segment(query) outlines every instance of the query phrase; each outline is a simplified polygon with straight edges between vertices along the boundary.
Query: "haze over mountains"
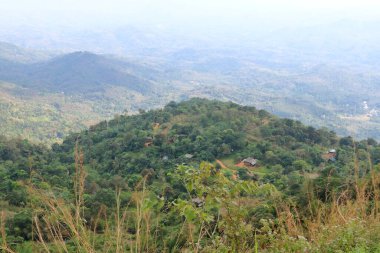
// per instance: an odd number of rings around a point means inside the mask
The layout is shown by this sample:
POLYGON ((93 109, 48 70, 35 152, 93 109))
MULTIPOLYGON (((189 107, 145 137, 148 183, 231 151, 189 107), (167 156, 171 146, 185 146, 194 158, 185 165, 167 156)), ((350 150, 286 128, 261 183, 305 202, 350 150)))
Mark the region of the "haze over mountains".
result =
MULTIPOLYGON (((71 116, 74 103, 89 112, 85 119, 75 117, 80 123, 73 124, 73 131, 123 111, 135 112, 140 108, 148 109, 162 106, 171 100, 180 100, 196 96, 226 100, 266 109, 278 115, 300 120, 310 125, 330 127, 340 134, 351 135, 361 138, 370 137, 379 138, 380 82, 379 68, 380 32, 376 29, 378 22, 366 23, 346 20, 325 25, 295 29, 284 29, 262 35, 248 34, 221 40, 214 33, 207 37, 189 37, 163 29, 146 29, 129 26, 112 30, 72 31, 70 35, 64 31, 57 37, 45 30, 31 29, 20 38, 20 29, 8 34, 0 33, 0 39, 5 39, 30 48, 26 49, 7 43, 0 44, 0 79, 3 83, 1 101, 3 108, 16 108, 20 105, 9 103, 16 101, 33 109, 31 102, 26 102, 26 93, 34 104, 41 100, 49 108, 47 114, 57 114, 59 118, 67 120, 66 114, 71 116), (40 40, 32 39, 38 35, 40 40)), ((16 120, 3 122, 12 129, 17 126, 19 109, 12 115, 16 120)), ((50 136, 62 136, 67 132, 52 129, 50 136)), ((23 131, 16 134, 31 137, 23 131)), ((33 113, 38 119, 42 112, 33 113)))
POLYGON ((91 1, 61 1, 59 8, 53 3, 34 0, 37 4, 25 1, 21 4, 6 3, 2 6, 4 15, 0 17, 0 60, 0 97, 2 134, 18 135, 40 141, 59 140, 71 130, 75 131, 112 116, 117 113, 134 113, 141 109, 158 108, 173 100, 182 100, 194 97, 216 98, 265 109, 280 116, 300 120, 304 123, 320 127, 328 127, 343 135, 352 135, 359 138, 373 137, 379 139, 380 83, 380 53, 379 6, 376 2, 329 1, 307 2, 295 0, 278 2, 270 0, 264 2, 239 0, 235 1, 175 1, 165 0, 171 4, 148 1, 124 1, 114 0, 95 4, 91 1))
POLYGON ((147 91, 147 87, 150 82, 127 73, 129 69, 137 68, 130 64, 114 59, 101 56, 86 52, 76 52, 60 56, 44 62, 29 64, 16 64, 14 63, 4 64, 0 74, 3 81, 19 84, 25 87, 54 92, 82 93, 92 91, 104 90, 104 86, 108 84, 126 87, 135 91, 147 91))

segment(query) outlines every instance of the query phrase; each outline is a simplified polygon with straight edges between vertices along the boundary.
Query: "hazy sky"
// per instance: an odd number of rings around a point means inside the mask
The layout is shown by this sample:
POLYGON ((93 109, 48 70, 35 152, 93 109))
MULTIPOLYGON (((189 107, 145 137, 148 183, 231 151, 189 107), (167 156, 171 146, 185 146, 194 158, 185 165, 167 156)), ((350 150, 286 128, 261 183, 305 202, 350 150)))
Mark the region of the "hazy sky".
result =
POLYGON ((76 13, 80 13, 89 21, 96 21, 98 18, 105 19, 122 21, 126 23, 168 23, 196 21, 206 22, 217 21, 231 21, 238 22, 246 20, 262 19, 285 20, 293 20, 322 15, 327 15, 334 16, 338 19, 343 18, 358 18, 363 19, 370 18, 374 18, 380 14, 380 0, 105 0, 2 0, 0 7, 2 13, 6 12, 8 16, 21 14, 25 16, 32 15, 42 17, 52 11, 65 12, 75 11, 76 13))
POLYGON ((191 7, 190 11, 195 11, 194 8, 205 9, 211 9, 225 12, 231 10, 230 8, 243 10, 247 8, 254 8, 266 6, 273 10, 278 9, 282 9, 286 7, 290 9, 313 9, 317 8, 321 9, 325 8, 338 9, 350 9, 365 8, 370 9, 380 6, 379 1, 375 0, 106 0, 108 1, 100 0, 4 0, 1 5, 0 8, 4 10, 28 10, 26 9, 40 10, 113 10, 133 8, 134 9, 144 9, 150 5, 156 7, 160 6, 163 9, 174 7, 191 7))
POLYGON ((185 31, 186 33, 197 32, 222 32, 267 31, 289 26, 300 26, 334 22, 344 19, 363 20, 380 19, 380 0, 1 0, 0 9, 0 27, 24 25, 44 25, 53 28, 58 25, 63 25, 80 28, 85 27, 110 26, 131 24, 138 25, 153 26, 185 31))

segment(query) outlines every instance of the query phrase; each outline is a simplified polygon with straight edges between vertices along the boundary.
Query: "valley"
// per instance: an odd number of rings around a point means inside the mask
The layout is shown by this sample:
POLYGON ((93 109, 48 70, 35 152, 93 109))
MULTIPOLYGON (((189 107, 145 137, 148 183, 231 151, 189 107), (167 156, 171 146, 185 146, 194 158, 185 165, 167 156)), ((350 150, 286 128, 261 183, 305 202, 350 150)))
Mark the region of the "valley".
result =
POLYGON ((27 50, 17 49, 20 53, 12 55, 14 60, 5 48, 3 54, 0 71, 1 88, 0 99, 2 113, 1 130, 0 134, 30 139, 37 142, 48 143, 59 142, 71 131, 81 130, 102 119, 108 119, 117 114, 134 114, 140 109, 158 108, 171 101, 180 101, 195 97, 230 101, 244 105, 252 105, 269 111, 279 116, 295 119, 314 126, 331 128, 341 135, 349 135, 359 138, 379 138, 379 89, 380 77, 375 74, 354 73, 348 68, 323 65, 313 67, 307 70, 286 72, 258 65, 250 59, 231 52, 221 58, 219 51, 200 51, 187 49, 180 50, 171 57, 162 56, 149 59, 143 57, 138 60, 105 55, 99 55, 88 52, 76 52, 33 63, 16 61, 21 53, 26 60, 35 57, 32 52, 27 58, 27 50), (38 123, 39 119, 45 119, 38 123))

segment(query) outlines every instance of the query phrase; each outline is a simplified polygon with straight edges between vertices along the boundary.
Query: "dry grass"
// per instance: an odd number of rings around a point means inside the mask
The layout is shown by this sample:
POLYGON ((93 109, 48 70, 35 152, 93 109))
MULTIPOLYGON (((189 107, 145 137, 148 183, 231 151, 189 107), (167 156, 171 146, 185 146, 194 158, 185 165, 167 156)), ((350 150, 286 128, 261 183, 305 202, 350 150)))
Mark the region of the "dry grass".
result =
MULTIPOLYGON (((152 221, 151 210, 147 208, 148 194, 145 185, 145 177, 134 192, 131 202, 135 205, 134 209, 128 208, 132 203, 122 207, 120 199, 121 189, 116 189, 116 205, 115 210, 108 216, 109 211, 104 206, 100 208, 99 212, 92 222, 86 221, 84 217, 85 204, 84 199, 85 182, 87 174, 83 165, 83 153, 78 146, 75 151, 74 201, 70 202, 64 200, 56 197, 52 192, 40 189, 32 185, 27 186, 30 195, 33 196, 33 224, 35 239, 38 243, 38 247, 34 252, 83 252, 87 253, 104 252, 114 252, 118 253, 127 252, 132 252, 136 253, 145 252, 157 252, 153 236, 155 232, 152 228, 152 221), (101 233, 97 233, 100 222, 104 222, 104 228, 101 233), (130 226, 134 227, 135 233, 129 232, 130 226)), ((6 240, 2 240, 2 249, 8 252, 13 252, 7 247, 6 240)), ((5 239, 5 231, 3 221, 1 231, 5 239)))
MULTIPOLYGON (((38 247, 35 252, 57 252, 61 253, 76 252, 94 253, 99 252, 114 252, 118 253, 129 252, 137 253, 148 252, 167 252, 166 247, 158 249, 158 242, 157 217, 151 213, 153 209, 149 197, 149 193, 146 189, 146 178, 138 184, 132 195, 131 202, 123 207, 121 203, 121 195, 122 189, 117 188, 115 192, 116 206, 111 213, 106 207, 102 207, 93 221, 88 222, 84 219, 85 205, 84 196, 85 182, 87 174, 83 165, 83 153, 77 145, 75 151, 74 202, 69 202, 59 198, 50 192, 31 185, 28 186, 29 193, 34 197, 33 205, 34 211, 33 220, 35 239, 38 243, 38 247), (102 221, 105 228, 99 234, 98 227, 102 221)), ((311 247, 305 252, 333 252, 325 249, 326 245, 334 245, 339 236, 355 224, 362 230, 380 232, 380 174, 374 170, 369 151, 367 155, 370 170, 367 175, 359 176, 359 163, 354 150, 354 183, 344 189, 338 194, 331 194, 331 200, 320 201, 315 197, 312 183, 306 184, 308 203, 306 210, 299 211, 297 206, 288 202, 277 202, 276 208, 279 225, 273 227, 274 233, 261 234, 260 240, 276 235, 276 240, 261 242, 262 251, 273 250, 277 252, 302 252, 298 249, 290 250, 288 246, 297 242, 298 238, 306 238, 302 247, 311 247), (285 238, 293 238, 291 241, 285 238)), ((198 227, 193 224, 184 221, 178 233, 175 245, 173 250, 177 252, 202 252, 201 243, 206 237, 213 238, 215 230, 211 231, 207 229, 204 222, 198 227), (179 249, 180 238, 185 237, 186 241, 184 245, 188 249, 179 249)), ((5 212, 1 212, 0 227, 0 233, 2 238, 0 247, 3 252, 14 253, 7 244, 5 229, 5 212)), ((255 207, 254 199, 239 198, 239 204, 245 207, 250 206, 255 207)), ((332 186, 328 183, 325 190, 329 194, 332 186)), ((234 217, 231 217, 231 224, 234 224, 234 217)), ((228 214, 222 213, 224 217, 228 218, 228 214)), ((244 238, 235 240, 240 242, 244 238)), ((241 228, 237 227, 236 232, 241 228)), ((254 252, 255 250, 244 252, 254 252)))
MULTIPOLYGON (((309 201, 309 216, 305 217, 301 216, 296 207, 289 204, 280 203, 277 207, 277 213, 279 221, 282 225, 280 229, 285 229, 287 235, 294 238, 305 237, 315 251, 318 251, 325 247, 336 240, 339 235, 350 227, 353 223, 358 225, 365 230, 376 229, 380 227, 379 205, 380 201, 380 174, 374 170, 371 161, 370 153, 367 151, 370 170, 369 175, 359 176, 359 164, 355 150, 354 157, 354 165, 353 169, 354 175, 354 184, 350 186, 338 194, 332 195, 332 200, 323 202, 316 199, 313 195, 311 187, 308 197, 309 201)), ((332 192, 328 183, 325 190, 325 192, 332 192)))
POLYGON ((6 215, 5 211, 1 211, 0 216, 0 232, 1 238, 0 236, 1 242, 0 249, 2 252, 13 253, 15 252, 13 251, 8 247, 6 238, 5 223, 6 219, 6 215))

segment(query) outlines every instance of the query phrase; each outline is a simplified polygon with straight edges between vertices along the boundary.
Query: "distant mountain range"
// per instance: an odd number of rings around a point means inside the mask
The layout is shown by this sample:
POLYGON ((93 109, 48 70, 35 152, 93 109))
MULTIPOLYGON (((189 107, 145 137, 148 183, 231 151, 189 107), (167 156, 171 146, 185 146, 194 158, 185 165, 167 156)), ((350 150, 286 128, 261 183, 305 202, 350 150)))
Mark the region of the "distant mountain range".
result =
POLYGON ((104 91, 106 85, 111 85, 122 86, 134 91, 143 92, 147 92, 150 90, 149 81, 137 76, 130 74, 131 70, 136 69, 136 65, 129 64, 125 62, 108 57, 98 55, 87 52, 76 52, 56 57, 47 61, 29 64, 12 62, 4 60, 0 62, 1 66, 0 70, 0 74, 2 81, 14 83, 21 85, 24 87, 49 91, 54 92, 81 93, 92 91, 104 91))
POLYGON ((260 31, 236 31, 232 34, 214 32, 210 31, 206 34, 200 33, 187 33, 172 30, 167 27, 146 27, 124 26, 109 28, 98 28, 87 29, 56 27, 49 29, 48 23, 43 27, 30 25, 11 29, 0 29, 0 41, 6 41, 27 48, 57 52, 89 51, 104 54, 125 55, 138 58, 145 57, 167 57, 172 53, 187 48, 194 52, 198 51, 222 50, 226 53, 231 51, 240 52, 245 58, 249 58, 262 66, 272 68, 291 69, 295 67, 299 68, 317 64, 338 64, 348 66, 361 67, 365 69, 380 70, 380 37, 380 20, 368 21, 359 21, 347 19, 330 23, 292 27, 287 26, 280 29, 260 31))
POLYGON ((236 50, 185 47, 147 56, 124 57, 80 51, 59 55, 23 49, 8 43, 0 43, 0 134, 22 136, 38 141, 54 141, 59 140, 70 131, 77 131, 98 121, 126 111, 133 113, 141 109, 157 108, 172 100, 183 100, 193 97, 210 98, 250 105, 265 109, 280 116, 300 120, 307 124, 319 127, 326 126, 343 135, 353 135, 359 138, 373 137, 380 139, 380 76, 372 70, 364 71, 360 68, 325 64, 312 64, 308 66, 291 66, 292 59, 288 64, 282 59, 277 66, 271 67, 260 60, 265 56, 236 50))
POLYGON ((6 60, 14 62, 25 63, 29 63, 36 62, 48 59, 54 55, 55 54, 39 50, 27 50, 14 45, 9 43, 3 42, 0 41, 0 60, 2 61, 6 61, 6 60))

